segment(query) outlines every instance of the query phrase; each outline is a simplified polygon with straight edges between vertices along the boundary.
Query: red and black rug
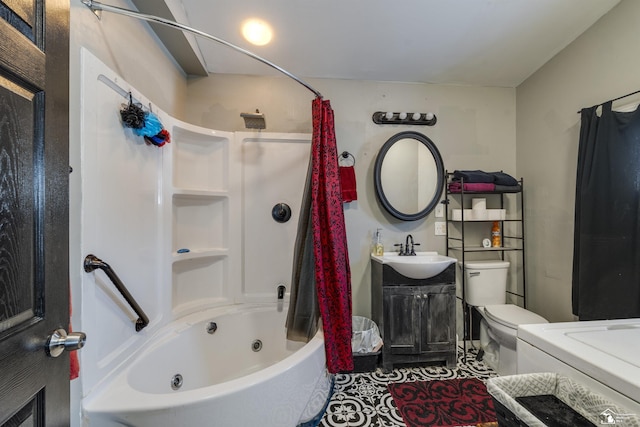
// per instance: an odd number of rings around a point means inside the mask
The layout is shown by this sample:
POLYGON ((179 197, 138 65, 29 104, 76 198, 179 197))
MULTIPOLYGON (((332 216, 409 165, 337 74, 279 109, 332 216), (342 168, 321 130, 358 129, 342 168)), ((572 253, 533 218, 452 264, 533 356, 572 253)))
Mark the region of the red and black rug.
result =
POLYGON ((473 378, 459 378, 457 379, 408 382, 388 384, 388 388, 397 406, 399 411, 408 427, 440 427, 467 426, 497 421, 491 396, 487 392, 485 384, 480 380, 473 378))

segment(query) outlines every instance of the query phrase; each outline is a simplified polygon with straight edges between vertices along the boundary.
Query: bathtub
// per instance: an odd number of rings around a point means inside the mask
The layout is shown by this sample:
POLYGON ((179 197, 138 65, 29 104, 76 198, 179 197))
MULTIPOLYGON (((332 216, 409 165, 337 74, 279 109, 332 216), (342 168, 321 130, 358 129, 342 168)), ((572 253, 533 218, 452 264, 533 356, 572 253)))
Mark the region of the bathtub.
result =
POLYGON ((288 341, 285 335, 286 308, 275 304, 243 304, 203 311, 185 317, 160 330, 143 350, 135 354, 122 370, 83 399, 83 424, 89 426, 211 426, 222 427, 253 426, 294 427, 300 425, 313 425, 322 415, 331 396, 334 377, 327 372, 323 338, 321 330, 308 344, 288 341))

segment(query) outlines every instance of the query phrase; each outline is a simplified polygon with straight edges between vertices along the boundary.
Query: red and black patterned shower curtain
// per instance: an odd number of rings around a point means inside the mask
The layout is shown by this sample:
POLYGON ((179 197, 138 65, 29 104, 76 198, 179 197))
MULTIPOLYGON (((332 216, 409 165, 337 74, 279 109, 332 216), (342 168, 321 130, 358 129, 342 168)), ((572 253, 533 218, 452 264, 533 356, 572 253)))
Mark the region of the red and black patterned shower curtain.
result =
POLYGON ((289 339, 308 341, 315 334, 318 312, 321 316, 324 333, 327 367, 330 373, 352 371, 353 365, 351 346, 352 330, 352 314, 351 281, 340 181, 333 112, 329 101, 316 98, 312 103, 313 118, 312 150, 296 243, 290 306, 287 321, 287 335, 289 339))
POLYGON ((332 373, 353 370, 353 363, 351 347, 352 331, 352 314, 351 281, 339 172, 338 158, 335 134, 333 111, 328 100, 317 98, 313 102, 312 171, 312 197, 311 216, 314 246, 316 287, 325 340, 325 348, 328 370, 332 373))

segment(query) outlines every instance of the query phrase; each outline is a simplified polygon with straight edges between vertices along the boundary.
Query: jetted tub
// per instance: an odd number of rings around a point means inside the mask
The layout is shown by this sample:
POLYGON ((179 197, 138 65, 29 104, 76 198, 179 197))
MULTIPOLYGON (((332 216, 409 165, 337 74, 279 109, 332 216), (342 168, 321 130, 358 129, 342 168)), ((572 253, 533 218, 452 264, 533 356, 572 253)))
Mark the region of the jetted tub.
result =
POLYGON ((287 341, 284 327, 287 309, 273 304, 248 304, 213 309, 189 315, 169 325, 157 334, 155 339, 111 380, 102 385, 83 400, 83 418, 88 426, 203 426, 207 425, 221 427, 252 426, 293 427, 320 418, 332 393, 333 377, 327 373, 323 338, 321 330, 308 344, 287 341))
POLYGON ((640 416, 640 328, 640 319, 621 319, 619 320, 569 322, 528 325, 521 325, 518 330, 517 351, 517 373, 552 372, 564 374, 630 411, 640 416))

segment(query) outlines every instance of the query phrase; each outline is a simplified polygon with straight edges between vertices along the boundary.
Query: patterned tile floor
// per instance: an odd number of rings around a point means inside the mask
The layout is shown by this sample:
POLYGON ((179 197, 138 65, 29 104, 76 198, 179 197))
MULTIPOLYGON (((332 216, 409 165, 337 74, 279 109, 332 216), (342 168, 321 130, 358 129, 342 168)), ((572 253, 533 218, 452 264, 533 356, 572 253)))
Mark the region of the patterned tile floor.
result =
POLYGON ((497 375, 494 371, 481 362, 476 361, 476 350, 472 348, 467 349, 466 364, 463 357, 463 351, 461 347, 458 356, 457 368, 448 368, 441 366, 433 366, 395 369, 386 375, 379 369, 373 373, 350 374, 336 374, 334 393, 330 401, 324 416, 318 426, 323 427, 388 427, 395 426, 404 427, 405 425, 387 388, 387 384, 391 382, 421 381, 437 379, 468 378, 478 378, 484 380, 497 375))

